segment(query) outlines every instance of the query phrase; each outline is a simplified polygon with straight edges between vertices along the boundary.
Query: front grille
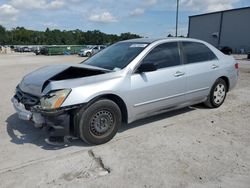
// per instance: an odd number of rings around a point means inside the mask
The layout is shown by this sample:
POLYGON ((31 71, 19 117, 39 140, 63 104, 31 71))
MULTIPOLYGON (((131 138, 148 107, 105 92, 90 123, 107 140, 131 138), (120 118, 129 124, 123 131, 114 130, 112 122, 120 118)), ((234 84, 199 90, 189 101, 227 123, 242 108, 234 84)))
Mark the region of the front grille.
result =
POLYGON ((30 109, 30 107, 38 104, 39 102, 39 98, 23 92, 21 90, 18 86, 16 89, 16 93, 14 97, 19 101, 17 102, 20 102, 25 105, 26 108, 29 109, 30 109))

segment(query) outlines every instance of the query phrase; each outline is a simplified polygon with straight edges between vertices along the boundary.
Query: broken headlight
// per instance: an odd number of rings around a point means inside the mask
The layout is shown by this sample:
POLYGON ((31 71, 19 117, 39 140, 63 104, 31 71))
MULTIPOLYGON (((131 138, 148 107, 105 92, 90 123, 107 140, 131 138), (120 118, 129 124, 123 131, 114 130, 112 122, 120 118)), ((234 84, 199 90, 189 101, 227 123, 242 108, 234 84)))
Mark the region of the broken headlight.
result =
POLYGON ((42 108, 42 109, 46 110, 55 109, 59 108, 65 100, 69 94, 71 90, 69 89, 64 89, 62 90, 54 91, 48 94, 42 98, 40 100, 40 104, 42 108))

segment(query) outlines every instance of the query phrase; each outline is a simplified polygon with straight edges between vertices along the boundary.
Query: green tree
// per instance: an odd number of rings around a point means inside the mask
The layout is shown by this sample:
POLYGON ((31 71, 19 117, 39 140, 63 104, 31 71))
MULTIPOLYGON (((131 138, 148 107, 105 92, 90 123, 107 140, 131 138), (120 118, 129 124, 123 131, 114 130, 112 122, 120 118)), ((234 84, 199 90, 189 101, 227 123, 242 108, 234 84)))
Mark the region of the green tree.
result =
POLYGON ((84 45, 88 45, 111 44, 118 41, 125 40, 135 38, 139 38, 140 36, 135 34, 127 33, 122 33, 120 36, 112 34, 106 34, 98 30, 90 31, 85 32, 78 29, 68 31, 64 30, 62 31, 57 29, 51 30, 47 27, 45 31, 40 31, 28 30, 23 27, 17 27, 10 30, 6 30, 3 26, 0 25, 0 44, 19 45, 84 45))
POLYGON ((6 30, 1 24, 0 26, 0 45, 4 45, 6 42, 6 30))

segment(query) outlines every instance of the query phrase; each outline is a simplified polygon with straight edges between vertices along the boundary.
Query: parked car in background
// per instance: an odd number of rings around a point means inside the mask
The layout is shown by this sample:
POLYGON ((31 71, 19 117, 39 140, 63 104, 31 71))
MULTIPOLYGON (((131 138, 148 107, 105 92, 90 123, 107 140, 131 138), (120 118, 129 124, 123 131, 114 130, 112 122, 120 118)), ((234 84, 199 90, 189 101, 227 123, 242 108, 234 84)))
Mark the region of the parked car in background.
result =
POLYGON ((34 53, 37 55, 48 55, 48 49, 45 47, 38 47, 35 51, 34 49, 34 53))
POLYGON ((231 55, 233 51, 232 48, 228 47, 229 46, 225 46, 223 47, 219 47, 219 50, 225 54, 227 55, 231 55))
POLYGON ((10 47, 11 51, 14 51, 14 47, 15 48, 12 44, 10 47))
POLYGON ((22 46, 24 47, 15 47, 14 50, 16 52, 32 52, 32 49, 26 46, 22 46))
POLYGON ((37 55, 41 55, 41 52, 43 47, 35 47, 33 50, 33 52, 37 55))
POLYGON ((34 52, 36 55, 40 55, 40 51, 41 52, 39 47, 35 49, 34 48, 34 52))
POLYGON ((21 52, 31 52, 32 51, 31 48, 27 47, 23 47, 21 52))
POLYGON ((89 57, 90 57, 95 54, 104 49, 105 49, 106 46, 101 45, 99 46, 94 46, 85 48, 80 50, 81 51, 77 54, 82 57, 86 56, 89 57))
POLYGON ((14 50, 16 52, 21 52, 21 47, 15 47, 14 50))
POLYGON ((12 100, 20 119, 33 121, 37 127, 46 126, 50 132, 50 139, 54 140, 56 136, 68 135, 78 137, 90 144, 102 144, 112 139, 123 122, 128 123, 160 113, 204 102, 209 108, 216 108, 222 105, 228 92, 236 85, 238 76, 238 65, 232 56, 227 56, 211 45, 203 41, 185 38, 168 38, 164 39, 137 39, 118 42, 108 47, 92 57, 79 64, 50 66, 39 69, 25 76, 16 88, 16 92, 12 100))

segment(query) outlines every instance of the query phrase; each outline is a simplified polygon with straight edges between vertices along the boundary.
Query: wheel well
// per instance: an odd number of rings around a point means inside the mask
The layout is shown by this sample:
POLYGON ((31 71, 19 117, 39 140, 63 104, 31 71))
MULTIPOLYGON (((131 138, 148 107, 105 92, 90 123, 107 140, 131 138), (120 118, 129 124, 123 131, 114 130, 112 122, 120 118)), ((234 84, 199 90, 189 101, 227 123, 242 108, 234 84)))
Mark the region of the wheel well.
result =
POLYGON ((229 89, 230 85, 229 80, 226 76, 219 77, 222 79, 226 82, 227 86, 227 91, 229 91, 229 89))
POLYGON ((95 101, 100 99, 103 98, 108 99, 116 103, 119 107, 121 111, 122 117, 122 121, 126 123, 127 123, 128 118, 128 114, 126 105, 122 99, 118 96, 113 94, 105 94, 107 95, 102 95, 97 97, 96 99, 95 97, 95 101))

